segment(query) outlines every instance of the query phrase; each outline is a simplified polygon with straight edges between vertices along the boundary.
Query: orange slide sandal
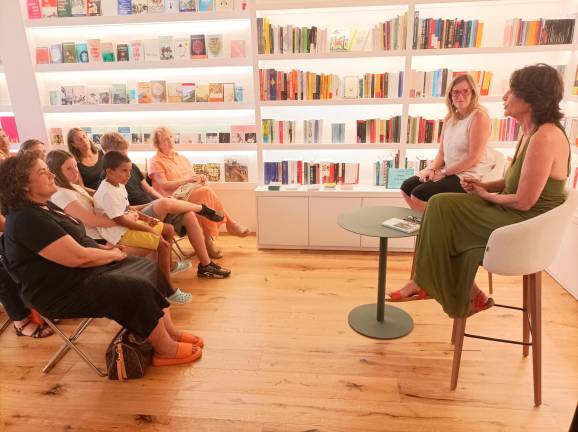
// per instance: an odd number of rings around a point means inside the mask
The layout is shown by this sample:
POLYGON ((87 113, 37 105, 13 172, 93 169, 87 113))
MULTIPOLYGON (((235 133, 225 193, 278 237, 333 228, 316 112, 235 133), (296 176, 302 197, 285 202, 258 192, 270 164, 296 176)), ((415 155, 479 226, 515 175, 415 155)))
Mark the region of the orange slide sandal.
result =
POLYGON ((188 343, 179 342, 178 345, 176 356, 168 358, 166 357, 161 357, 155 354, 152 360, 152 365, 156 367, 163 366, 167 366, 178 365, 182 364, 191 363, 201 358, 202 354, 202 349, 198 347, 188 343))

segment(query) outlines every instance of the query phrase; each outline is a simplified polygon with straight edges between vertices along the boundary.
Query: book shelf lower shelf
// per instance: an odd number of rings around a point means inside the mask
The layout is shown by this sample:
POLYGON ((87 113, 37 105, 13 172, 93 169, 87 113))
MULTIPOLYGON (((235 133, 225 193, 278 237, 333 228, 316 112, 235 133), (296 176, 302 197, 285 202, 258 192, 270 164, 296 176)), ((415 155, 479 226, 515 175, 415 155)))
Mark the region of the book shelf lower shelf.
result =
POLYGON ((84 113, 99 112, 114 113, 118 112, 171 111, 197 111, 220 110, 253 110, 253 103, 243 102, 208 102, 204 103, 198 102, 196 103, 161 103, 139 104, 87 104, 48 106, 43 107, 44 113, 54 114, 59 113, 84 113))

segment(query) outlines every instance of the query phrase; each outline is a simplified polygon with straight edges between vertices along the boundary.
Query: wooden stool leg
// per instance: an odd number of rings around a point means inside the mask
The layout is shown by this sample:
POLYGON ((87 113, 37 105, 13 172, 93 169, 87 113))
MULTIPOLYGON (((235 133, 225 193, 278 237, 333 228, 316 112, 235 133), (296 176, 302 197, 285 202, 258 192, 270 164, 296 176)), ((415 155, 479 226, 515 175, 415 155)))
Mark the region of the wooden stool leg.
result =
POLYGON ((451 382, 450 386, 451 390, 455 390, 457 384, 463 344, 465 330, 466 324, 466 318, 458 318, 454 320, 455 330, 453 363, 452 368, 451 382))
POLYGON ((489 290, 489 294, 493 294, 493 280, 492 273, 488 272, 488 276, 489 290))
MULTIPOLYGON (((523 343, 529 343, 530 339, 529 336, 529 309, 528 292, 529 276, 524 274, 523 279, 523 312, 522 316, 523 322, 523 343)), ((527 357, 529 353, 529 345, 523 345, 523 356, 527 357)))
POLYGON ((531 310, 532 321, 531 325, 532 335, 533 372, 534 390, 534 398, 535 406, 541 406, 541 271, 530 276, 532 279, 530 287, 531 305, 530 304, 531 310))
POLYGON ((454 345, 455 343, 455 339, 457 326, 457 322, 454 318, 453 322, 452 331, 451 340, 451 344, 454 345))

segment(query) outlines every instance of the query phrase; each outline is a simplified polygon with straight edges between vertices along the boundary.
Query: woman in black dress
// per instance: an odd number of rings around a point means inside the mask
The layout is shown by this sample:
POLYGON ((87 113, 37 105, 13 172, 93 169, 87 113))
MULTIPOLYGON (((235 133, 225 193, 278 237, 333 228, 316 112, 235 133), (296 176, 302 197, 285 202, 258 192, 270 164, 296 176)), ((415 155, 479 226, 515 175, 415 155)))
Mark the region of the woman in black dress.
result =
POLYGON ((79 171, 81 175, 81 185, 94 190, 98 189, 101 181, 103 170, 103 158, 104 154, 102 150, 97 147, 88 137, 85 131, 79 128, 71 128, 67 135, 67 143, 69 151, 73 154, 77 161, 79 171))
POLYGON ((146 259, 135 257, 128 258, 124 252, 117 248, 106 249, 85 235, 85 227, 48 200, 56 190, 53 175, 42 160, 33 152, 27 152, 22 155, 8 159, 0 164, 0 206, 7 219, 3 239, 3 250, 11 274, 21 283, 23 297, 44 316, 51 318, 107 317, 114 320, 138 336, 148 339, 155 351, 152 364, 159 366, 193 362, 202 356, 203 340, 188 333, 177 330, 171 320, 165 295, 170 288, 156 264, 146 259))

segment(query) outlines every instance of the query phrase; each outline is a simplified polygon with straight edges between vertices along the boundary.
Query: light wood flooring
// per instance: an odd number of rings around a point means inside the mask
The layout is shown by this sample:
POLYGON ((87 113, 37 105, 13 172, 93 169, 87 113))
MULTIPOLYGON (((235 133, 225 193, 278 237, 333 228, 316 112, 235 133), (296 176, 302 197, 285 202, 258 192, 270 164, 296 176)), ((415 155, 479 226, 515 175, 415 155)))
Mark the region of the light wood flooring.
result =
MULTIPOLYGON (((0 431, 153 431, 190 432, 222 431, 231 432, 474 431, 567 431, 578 400, 578 302, 545 274, 543 285, 543 406, 533 407, 531 358, 522 358, 521 347, 466 339, 457 391, 449 391, 452 350, 450 343, 451 321, 434 301, 407 302, 400 305, 414 317, 415 328, 408 336, 392 341, 376 341, 357 334, 347 324, 348 311, 360 304, 376 301, 377 253, 278 251, 257 251, 254 237, 243 238, 225 237, 219 240, 226 255, 220 262, 234 271, 229 280, 200 280, 192 270, 174 277, 176 285, 194 293, 194 302, 173 308, 175 323, 204 337, 207 345, 202 360, 192 365, 148 369, 146 378, 123 383, 99 378, 72 352, 48 375, 41 374, 41 367, 61 343, 55 336, 42 340, 16 337, 10 328, 0 336, 0 431)), ((495 308, 468 319, 468 331, 518 338, 521 334, 521 318, 518 312, 495 308)), ((119 326, 107 320, 97 320, 80 340, 88 352, 103 365, 104 349, 119 326)), ((521 303, 521 278, 495 277, 495 298, 499 303, 521 303)), ((411 262, 409 254, 392 254, 389 259, 388 288, 397 288, 407 279, 411 262)), ((483 288, 487 287, 487 274, 481 270, 477 279, 483 288)), ((63 326, 72 330, 73 322, 63 326)))

